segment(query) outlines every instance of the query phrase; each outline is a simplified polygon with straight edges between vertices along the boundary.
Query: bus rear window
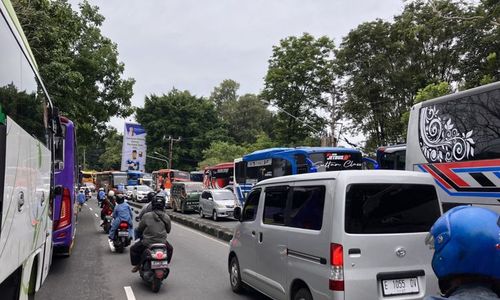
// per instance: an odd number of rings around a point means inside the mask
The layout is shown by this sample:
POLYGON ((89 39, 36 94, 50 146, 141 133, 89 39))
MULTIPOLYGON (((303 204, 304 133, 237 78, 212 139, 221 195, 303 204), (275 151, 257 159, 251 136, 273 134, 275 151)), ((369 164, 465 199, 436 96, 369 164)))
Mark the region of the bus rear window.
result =
POLYGON ((360 152, 345 152, 337 151, 339 152, 334 152, 314 153, 310 155, 310 158, 318 170, 318 172, 327 171, 354 170, 362 169, 363 162, 362 160, 362 156, 360 152))
POLYGON ((376 234, 399 233, 428 232, 431 227, 440 215, 440 208, 435 188, 431 185, 413 184, 352 184, 347 187, 346 197, 345 228, 346 233, 357 234, 376 234))

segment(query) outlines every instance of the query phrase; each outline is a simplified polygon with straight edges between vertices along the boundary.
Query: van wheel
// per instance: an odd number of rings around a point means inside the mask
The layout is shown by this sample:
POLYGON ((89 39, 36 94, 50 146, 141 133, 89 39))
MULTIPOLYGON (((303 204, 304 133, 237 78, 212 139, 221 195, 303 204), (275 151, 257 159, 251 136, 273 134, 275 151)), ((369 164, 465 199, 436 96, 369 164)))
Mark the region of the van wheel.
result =
POLYGON ((218 218, 216 210, 214 210, 213 213, 212 218, 214 221, 218 221, 218 218))
POLYGON ((293 298, 293 300, 313 300, 312 296, 310 292, 307 288, 300 288, 295 294, 293 298))
POLYGON ((239 294, 243 292, 244 290, 244 285, 241 280, 240 269, 238 260, 236 256, 231 259, 230 266, 229 271, 230 269, 230 281, 231 287, 233 292, 239 294))

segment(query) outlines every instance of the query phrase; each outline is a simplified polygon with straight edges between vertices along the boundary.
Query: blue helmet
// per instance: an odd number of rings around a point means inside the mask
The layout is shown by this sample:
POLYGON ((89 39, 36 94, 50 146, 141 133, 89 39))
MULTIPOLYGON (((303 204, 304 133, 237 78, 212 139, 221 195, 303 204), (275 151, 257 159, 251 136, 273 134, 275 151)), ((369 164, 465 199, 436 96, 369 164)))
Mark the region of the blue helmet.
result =
POLYGON ((484 276, 500 280, 500 215, 488 209, 470 206, 458 206, 448 211, 444 214, 434 223, 426 240, 426 243, 435 249, 434 255, 432 261, 432 267, 436 275, 440 279, 456 275, 461 275, 484 276))

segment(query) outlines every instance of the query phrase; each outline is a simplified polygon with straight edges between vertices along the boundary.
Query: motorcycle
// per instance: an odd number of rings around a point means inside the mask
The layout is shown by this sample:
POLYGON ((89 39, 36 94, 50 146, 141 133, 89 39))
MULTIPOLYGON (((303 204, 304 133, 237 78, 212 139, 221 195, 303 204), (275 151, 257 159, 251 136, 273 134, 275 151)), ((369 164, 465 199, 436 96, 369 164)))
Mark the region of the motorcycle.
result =
POLYGON ((153 292, 157 293, 160 289, 163 280, 166 279, 170 271, 167 260, 167 249, 165 244, 160 243, 158 244, 154 244, 144 251, 139 271, 141 278, 145 281, 150 285, 153 292))
POLYGON ((129 224, 126 222, 122 221, 119 225, 114 237, 113 241, 113 245, 117 253, 122 253, 124 252, 124 248, 130 245, 131 241, 131 237, 129 235, 129 224))
POLYGON ((112 211, 110 212, 105 214, 102 225, 101 226, 106 234, 109 234, 109 232, 111 228, 111 223, 113 219, 112 215, 112 211))

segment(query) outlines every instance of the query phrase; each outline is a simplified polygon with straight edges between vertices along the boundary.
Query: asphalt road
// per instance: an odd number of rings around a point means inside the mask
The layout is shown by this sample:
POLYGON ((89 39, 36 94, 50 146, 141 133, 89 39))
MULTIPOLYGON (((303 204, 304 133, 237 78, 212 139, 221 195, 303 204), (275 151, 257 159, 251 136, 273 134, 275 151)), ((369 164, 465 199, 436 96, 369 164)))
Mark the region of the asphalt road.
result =
POLYGON ((74 249, 71 257, 67 258, 54 257, 48 278, 36 296, 36 300, 87 299, 97 299, 101 300, 112 299, 202 299, 268 299, 257 292, 250 292, 243 295, 237 295, 232 292, 230 287, 227 269, 227 262, 228 244, 196 231, 178 224, 174 223, 169 239, 174 247, 174 253, 171 265, 171 272, 158 294, 152 293, 148 286, 143 282, 138 273, 131 273, 128 247, 123 254, 112 253, 106 236, 100 227, 99 209, 95 200, 90 200, 79 215, 79 220, 74 249), (125 290, 126 286, 129 291, 129 296, 125 290))

